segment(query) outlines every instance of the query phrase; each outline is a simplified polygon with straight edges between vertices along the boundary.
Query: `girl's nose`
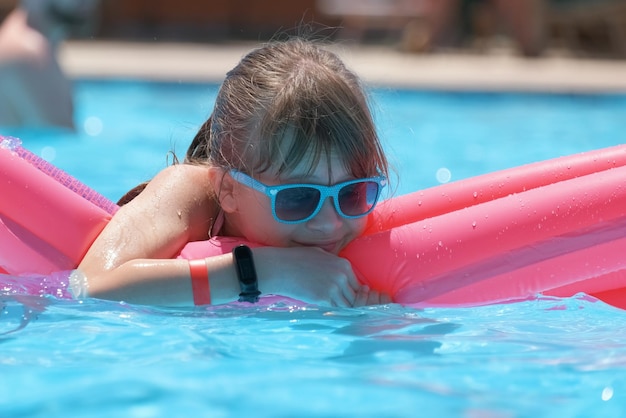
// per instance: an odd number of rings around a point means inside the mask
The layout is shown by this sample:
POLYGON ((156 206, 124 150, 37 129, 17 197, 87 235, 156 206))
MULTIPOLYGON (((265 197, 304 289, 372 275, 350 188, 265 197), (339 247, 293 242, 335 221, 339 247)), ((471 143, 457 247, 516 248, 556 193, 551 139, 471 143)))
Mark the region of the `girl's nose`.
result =
POLYGON ((336 210, 331 198, 327 198, 319 212, 315 217, 308 221, 308 225, 310 228, 326 232, 331 232, 337 229, 341 228, 344 219, 336 210))

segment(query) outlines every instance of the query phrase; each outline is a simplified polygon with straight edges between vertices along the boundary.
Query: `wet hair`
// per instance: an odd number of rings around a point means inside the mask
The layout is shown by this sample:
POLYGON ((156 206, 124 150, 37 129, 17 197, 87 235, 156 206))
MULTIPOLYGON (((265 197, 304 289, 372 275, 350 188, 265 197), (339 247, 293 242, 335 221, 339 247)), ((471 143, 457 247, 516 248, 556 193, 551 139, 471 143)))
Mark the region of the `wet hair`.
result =
MULTIPOLYGON (((197 133, 186 153, 185 164, 207 164, 228 169, 235 168, 253 176, 272 169, 279 174, 287 174, 301 163, 308 164, 308 170, 313 172, 322 158, 330 159, 335 152, 347 171, 357 179, 381 174, 388 177, 388 163, 375 128, 365 92, 358 77, 346 67, 337 55, 301 38, 294 38, 284 41, 274 41, 249 53, 227 75, 218 93, 213 112, 197 133)), ((143 183, 128 192, 117 202, 121 205, 126 204, 142 191, 148 183, 143 183)))
POLYGON ((382 174, 388 176, 388 164, 377 134, 364 90, 357 76, 346 68, 337 55, 316 45, 313 41, 296 38, 283 41, 274 41, 249 53, 226 77, 217 96, 213 113, 200 129, 187 151, 186 162, 238 169, 253 175, 273 169, 279 174, 288 173, 301 163, 307 164, 310 171, 315 169, 321 158, 329 158, 334 152, 343 163, 347 172, 358 178, 382 174))

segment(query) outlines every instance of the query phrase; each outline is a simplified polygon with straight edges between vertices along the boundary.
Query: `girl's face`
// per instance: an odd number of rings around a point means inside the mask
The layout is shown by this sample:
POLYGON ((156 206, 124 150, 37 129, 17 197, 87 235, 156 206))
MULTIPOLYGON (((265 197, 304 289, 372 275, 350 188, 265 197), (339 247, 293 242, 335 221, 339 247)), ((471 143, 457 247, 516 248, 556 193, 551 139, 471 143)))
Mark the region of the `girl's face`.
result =
MULTIPOLYGON (((326 199, 319 213, 311 219, 305 222, 294 224, 281 223, 274 218, 269 197, 262 193, 232 180, 232 192, 233 205, 230 210, 225 207, 226 217, 224 231, 227 235, 244 237, 248 240, 268 246, 280 247, 313 246, 321 248, 331 253, 336 254, 365 230, 368 216, 354 219, 346 219, 336 212, 331 198, 326 199)), ((275 185, 293 183, 307 183, 323 185, 330 185, 354 179, 352 175, 346 171, 340 159, 334 153, 329 160, 322 158, 313 172, 307 172, 308 166, 302 163, 292 172, 279 178, 275 171, 268 171, 259 176, 258 180, 267 185, 275 185)))

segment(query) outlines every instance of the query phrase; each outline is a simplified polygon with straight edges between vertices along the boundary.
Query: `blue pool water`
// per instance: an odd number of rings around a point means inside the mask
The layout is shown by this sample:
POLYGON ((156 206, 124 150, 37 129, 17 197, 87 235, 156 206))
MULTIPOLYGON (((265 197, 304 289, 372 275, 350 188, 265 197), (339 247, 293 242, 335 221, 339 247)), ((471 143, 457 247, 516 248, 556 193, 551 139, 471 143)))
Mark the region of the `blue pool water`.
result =
MULTIPOLYGON (((339 417, 551 417, 626 416, 626 313, 582 295, 566 299, 541 298, 531 301, 466 309, 431 308, 421 309, 391 305, 354 309, 307 308, 287 301, 246 308, 230 305, 201 309, 166 309, 95 300, 75 301, 29 298, 0 298, 0 417, 176 417, 180 416, 339 417)), ((380 133, 400 179, 394 193, 401 194, 449 181, 540 160, 625 142, 626 97, 621 95, 566 95, 455 93, 375 89, 371 95, 380 133)), ((76 83, 78 133, 0 128, 0 134, 22 137, 24 145, 113 199, 165 166, 169 149, 182 156, 192 136, 209 113, 218 87, 214 85, 82 80, 76 83)))

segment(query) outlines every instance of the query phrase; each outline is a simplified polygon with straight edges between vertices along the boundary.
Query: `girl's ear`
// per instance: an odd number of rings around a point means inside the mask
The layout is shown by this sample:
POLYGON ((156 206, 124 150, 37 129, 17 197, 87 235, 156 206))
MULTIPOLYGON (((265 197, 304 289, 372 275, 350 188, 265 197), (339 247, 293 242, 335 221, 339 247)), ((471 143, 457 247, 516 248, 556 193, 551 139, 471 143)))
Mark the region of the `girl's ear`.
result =
POLYGON ((220 206, 226 213, 232 213, 236 211, 237 207, 237 201, 235 197, 235 181, 225 169, 216 167, 210 167, 208 171, 209 179, 210 184, 214 192, 220 206))

